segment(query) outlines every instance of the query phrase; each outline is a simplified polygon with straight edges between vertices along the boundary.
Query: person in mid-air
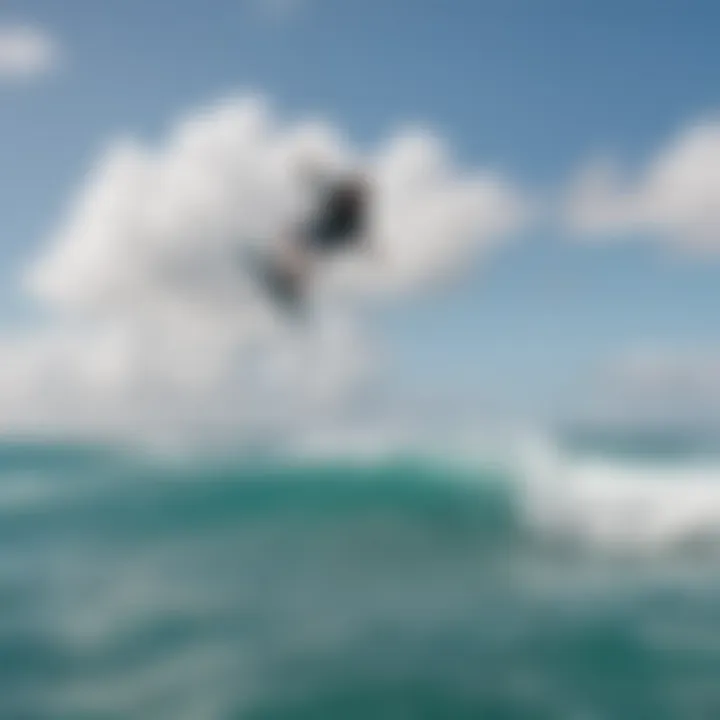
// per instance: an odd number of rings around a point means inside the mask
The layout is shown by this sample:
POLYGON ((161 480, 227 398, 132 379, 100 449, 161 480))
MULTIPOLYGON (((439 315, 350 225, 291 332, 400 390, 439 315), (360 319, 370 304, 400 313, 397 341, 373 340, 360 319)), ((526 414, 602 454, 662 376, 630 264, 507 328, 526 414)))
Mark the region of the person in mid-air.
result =
POLYGON ((314 261, 369 244, 370 187, 365 177, 357 172, 329 181, 322 194, 321 200, 308 222, 300 224, 299 228, 289 234, 282 244, 272 272, 271 284, 275 293, 283 300, 296 304, 300 299, 312 273, 314 261))

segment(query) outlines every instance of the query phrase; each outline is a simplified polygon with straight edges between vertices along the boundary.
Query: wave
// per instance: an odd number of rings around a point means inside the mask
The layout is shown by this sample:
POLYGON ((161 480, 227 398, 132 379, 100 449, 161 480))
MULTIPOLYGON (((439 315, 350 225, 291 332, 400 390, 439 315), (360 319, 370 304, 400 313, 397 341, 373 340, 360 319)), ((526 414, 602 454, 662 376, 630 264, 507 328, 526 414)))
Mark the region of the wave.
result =
POLYGON ((534 537, 538 541, 561 541, 589 549, 616 552, 661 552, 680 547, 713 547, 720 538, 720 462, 709 458, 635 458, 573 452, 545 439, 537 438, 498 452, 410 452, 312 457, 209 459, 172 463, 92 447, 34 444, 0 444, 0 514, 9 519, 2 532, 12 525, 12 515, 28 509, 74 526, 102 518, 106 531, 181 530, 185 524, 240 522, 261 517, 347 518, 376 514, 450 530, 462 527, 486 538, 534 537))
POLYGON ((665 549, 699 533, 709 536, 720 498, 712 493, 714 467, 579 457, 541 440, 501 457, 424 457, 259 459, 170 462, 91 449, 26 445, 0 449, 0 647, 3 708, 12 717, 224 718, 229 717, 562 717, 580 688, 593 701, 584 707, 590 714, 611 717, 663 717, 657 709, 675 701, 679 717, 700 717, 686 696, 656 699, 656 688, 679 694, 693 691, 692 680, 677 669, 676 651, 707 662, 708 677, 716 678, 720 652, 708 642, 717 635, 717 589, 695 585, 678 600, 677 576, 639 574, 639 564, 571 562, 580 540, 595 550, 665 549), (669 512, 683 504, 682 522, 661 522, 669 512), (696 487, 697 505, 682 499, 684 487, 696 487), (637 508, 653 521, 639 522, 637 508))
POLYGON ((565 537, 607 550, 633 550, 660 551, 681 545, 715 543, 720 537, 720 462, 709 457, 653 458, 642 455, 636 458, 598 453, 587 454, 565 451, 556 445, 545 443, 523 451, 516 477, 520 488, 524 518, 529 525, 539 531, 565 537))

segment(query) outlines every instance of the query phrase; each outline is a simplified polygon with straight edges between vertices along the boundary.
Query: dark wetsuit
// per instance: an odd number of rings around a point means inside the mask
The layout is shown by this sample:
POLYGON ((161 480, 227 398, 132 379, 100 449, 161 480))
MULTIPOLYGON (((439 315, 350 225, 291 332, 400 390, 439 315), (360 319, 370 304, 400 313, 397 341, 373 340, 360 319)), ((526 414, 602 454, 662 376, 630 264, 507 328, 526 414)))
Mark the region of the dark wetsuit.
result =
POLYGON ((337 184, 330 192, 323 205, 318 216, 309 224, 304 234, 304 245, 312 251, 323 253, 347 248, 359 240, 366 228, 367 201, 365 188, 356 183, 348 182, 337 184))
MULTIPOLYGON (((317 255, 331 253, 351 248, 360 241, 366 231, 368 198, 365 186, 360 182, 351 180, 337 183, 332 187, 316 215, 305 226, 298 237, 300 244, 306 251, 317 255)), ((290 308, 299 309, 305 279, 302 273, 290 271, 285 267, 271 265, 266 270, 266 280, 276 298, 290 308)))

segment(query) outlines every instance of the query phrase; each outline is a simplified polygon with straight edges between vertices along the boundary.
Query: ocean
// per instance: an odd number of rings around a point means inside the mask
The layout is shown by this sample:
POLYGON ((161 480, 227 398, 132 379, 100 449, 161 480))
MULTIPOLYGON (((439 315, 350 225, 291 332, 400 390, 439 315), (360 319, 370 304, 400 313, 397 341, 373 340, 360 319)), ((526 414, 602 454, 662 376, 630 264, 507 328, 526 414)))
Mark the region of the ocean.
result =
POLYGON ((720 461, 706 456, 598 452, 576 454, 542 446, 505 460, 404 456, 176 461, 74 446, 10 443, 0 447, 0 718, 23 720, 427 719, 696 720, 720 718, 720 484, 720 461))

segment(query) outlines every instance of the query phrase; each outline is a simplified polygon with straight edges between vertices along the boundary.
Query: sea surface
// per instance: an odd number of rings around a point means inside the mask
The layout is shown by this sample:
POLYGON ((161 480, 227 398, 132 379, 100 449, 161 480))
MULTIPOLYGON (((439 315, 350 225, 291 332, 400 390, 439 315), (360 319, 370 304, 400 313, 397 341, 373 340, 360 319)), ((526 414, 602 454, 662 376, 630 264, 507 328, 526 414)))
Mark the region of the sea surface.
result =
POLYGON ((720 460, 697 453, 613 453, 610 448, 572 452, 544 446, 500 460, 406 456, 171 461, 108 450, 33 443, 0 445, 0 717, 16 720, 414 719, 693 720, 720 718, 720 460))

